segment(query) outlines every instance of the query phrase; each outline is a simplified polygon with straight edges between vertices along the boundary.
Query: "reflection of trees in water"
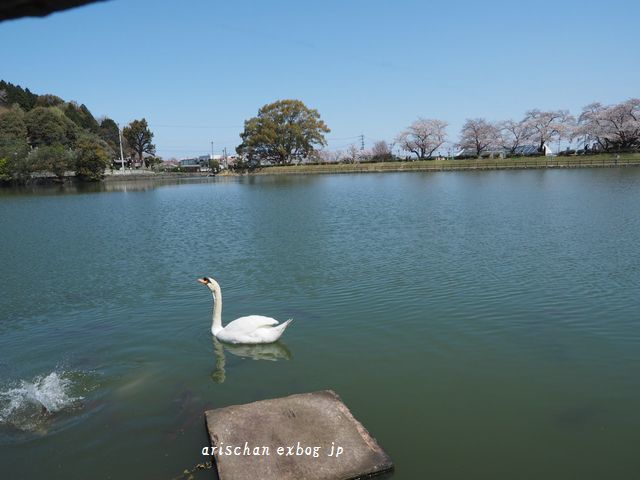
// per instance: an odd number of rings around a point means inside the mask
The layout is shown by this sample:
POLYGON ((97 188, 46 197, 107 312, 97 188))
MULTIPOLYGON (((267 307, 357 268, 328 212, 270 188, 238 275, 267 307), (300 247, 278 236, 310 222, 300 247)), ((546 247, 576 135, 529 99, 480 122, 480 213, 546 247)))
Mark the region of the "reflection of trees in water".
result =
POLYGON ((127 180, 121 180, 110 178, 101 182, 80 182, 73 179, 62 184, 56 183, 52 183, 48 180, 44 183, 39 183, 37 178, 31 184, 0 189, 0 195, 16 195, 31 194, 48 195, 77 194, 107 192, 145 191, 165 186, 173 186, 182 184, 205 183, 228 181, 228 178, 199 177, 181 178, 155 178, 144 177, 140 178, 131 178, 127 180))
MULTIPOLYGON (((251 185, 259 184, 260 186, 265 188, 276 187, 278 188, 284 185, 310 185, 322 180, 318 175, 293 175, 281 174, 279 175, 251 175, 236 177, 240 183, 245 183, 251 185)), ((266 173, 269 172, 267 168, 266 173)))
POLYGON ((101 182, 81 182, 71 178, 63 183, 52 183, 51 179, 33 179, 31 183, 27 185, 7 187, 0 189, 0 196, 21 195, 29 195, 33 194, 46 195, 80 194, 106 192, 146 191, 166 186, 172 186, 184 184, 205 183, 240 183, 259 184, 265 187, 279 187, 290 184, 310 184, 319 180, 315 175, 299 176, 280 175, 268 176, 252 176, 244 177, 240 176, 206 177, 163 177, 155 178, 142 175, 137 179, 135 175, 125 180, 118 179, 118 175, 114 175, 101 182))
POLYGON ((215 369, 210 376, 215 383, 223 383, 226 378, 225 364, 226 364, 225 350, 232 354, 242 358, 249 358, 255 360, 262 360, 275 361, 283 359, 288 360, 292 359, 292 354, 283 342, 279 341, 274 343, 266 344, 249 345, 243 344, 233 344, 223 343, 213 337, 214 350, 216 358, 215 369))

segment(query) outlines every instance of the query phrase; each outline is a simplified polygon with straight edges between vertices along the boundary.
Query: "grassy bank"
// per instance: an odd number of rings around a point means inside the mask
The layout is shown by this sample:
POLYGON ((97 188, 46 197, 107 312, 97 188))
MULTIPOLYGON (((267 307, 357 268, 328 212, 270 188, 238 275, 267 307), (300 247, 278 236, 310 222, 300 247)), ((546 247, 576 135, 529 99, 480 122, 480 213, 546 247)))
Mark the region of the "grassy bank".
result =
POLYGON ((352 173, 411 171, 487 170, 508 169, 551 168, 584 168, 640 166, 640 152, 630 154, 621 154, 617 160, 615 155, 608 154, 584 156, 556 157, 519 157, 500 159, 430 160, 416 161, 348 164, 299 165, 264 167, 251 172, 257 175, 286 174, 352 173))

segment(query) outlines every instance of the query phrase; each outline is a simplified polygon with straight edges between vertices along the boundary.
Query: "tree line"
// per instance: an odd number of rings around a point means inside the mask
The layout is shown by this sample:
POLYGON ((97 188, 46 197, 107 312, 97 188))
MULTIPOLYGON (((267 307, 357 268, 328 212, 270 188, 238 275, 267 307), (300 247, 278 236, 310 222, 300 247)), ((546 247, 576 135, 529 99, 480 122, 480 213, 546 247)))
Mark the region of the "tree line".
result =
MULTIPOLYGON (((448 123, 442 120, 419 118, 396 137, 394 142, 401 150, 418 159, 430 159, 448 143, 450 147, 462 150, 462 155, 480 157, 491 152, 498 152, 505 155, 517 155, 525 145, 533 145, 537 153, 543 153, 545 148, 555 142, 565 141, 569 143, 575 142, 585 151, 608 152, 637 151, 640 147, 640 99, 630 99, 614 105, 603 105, 599 103, 593 103, 584 107, 580 115, 576 118, 567 110, 546 110, 534 109, 527 111, 523 119, 493 122, 483 118, 467 119, 462 127, 459 138, 456 142, 448 142, 446 130, 448 123)), ((391 148, 384 142, 377 142, 371 152, 365 152, 364 156, 374 157, 391 156, 391 148)), ((344 157, 353 158, 353 152, 348 152, 344 157)))
MULTIPOLYGON (((508 156, 527 154, 543 154, 545 148, 556 142, 563 141, 576 144, 583 152, 625 152, 640 150, 640 99, 630 99, 614 105, 591 104, 585 107, 577 119, 566 110, 528 110, 523 119, 492 122, 484 118, 466 119, 457 141, 449 141, 447 133, 448 124, 445 120, 418 118, 397 136, 391 145, 384 141, 377 141, 370 150, 361 150, 355 145, 349 146, 345 151, 319 152, 319 160, 327 162, 386 161, 396 159, 392 151, 396 146, 410 158, 424 160, 433 158, 445 148, 458 151, 460 156, 480 157, 495 153, 508 156)), ((575 149, 566 151, 575 153, 575 149)))
POLYGON ((459 150, 461 156, 478 157, 492 153, 504 155, 541 154, 554 142, 564 141, 581 145, 583 150, 596 152, 633 151, 640 149, 640 99, 631 99, 614 105, 592 104, 585 106, 577 119, 566 110, 528 110, 522 119, 493 122, 483 118, 466 119, 457 141, 449 142, 447 132, 448 124, 445 120, 419 118, 397 135, 391 145, 384 141, 377 141, 370 150, 353 144, 343 151, 332 151, 323 149, 327 144, 324 134, 330 131, 316 110, 310 109, 298 100, 282 100, 263 106, 257 116, 245 121, 244 130, 241 134, 242 142, 236 149, 246 163, 241 166, 282 165, 304 162, 316 163, 374 161, 388 161, 397 159, 393 152, 395 147, 406 153, 406 158, 432 159, 446 147, 459 150))
MULTIPOLYGON (((113 158, 120 158, 120 131, 115 121, 107 117, 96 119, 86 106, 72 101, 68 102, 57 96, 48 94, 38 95, 3 80, 0 83, 0 181, 22 183, 39 174, 45 175, 52 174, 61 181, 70 171, 83 180, 94 181, 102 178, 105 169, 112 166, 113 158)), ((149 166, 158 161, 152 141, 153 135, 144 119, 132 121, 122 132, 122 146, 128 157, 137 157, 140 165, 149 166)))
MULTIPOLYGON (((447 141, 448 122, 438 119, 419 118, 397 135, 391 146, 384 141, 376 142, 370 151, 352 144, 346 151, 327 151, 325 134, 331 132, 316 109, 308 108, 301 100, 287 99, 264 105, 255 116, 245 121, 240 144, 236 149, 240 159, 234 166, 240 169, 305 162, 335 162, 386 161, 397 159, 393 152, 396 146, 406 154, 406 158, 431 159, 446 147, 460 149, 465 156, 480 156, 497 152, 506 155, 518 155, 524 146, 533 146, 533 153, 538 153, 555 141, 577 142, 594 151, 627 151, 640 149, 640 99, 632 99, 613 105, 592 104, 585 106, 577 119, 566 110, 528 110, 523 119, 493 122, 483 118, 466 119, 457 142, 447 141)), ((121 140, 123 150, 143 168, 161 162, 155 154, 153 135, 145 119, 134 120, 122 130, 122 141, 118 125, 108 117, 97 120, 85 105, 66 101, 54 95, 39 95, 0 80, 0 180, 25 181, 40 172, 51 173, 61 179, 71 170, 81 179, 97 180, 119 155, 121 140)))

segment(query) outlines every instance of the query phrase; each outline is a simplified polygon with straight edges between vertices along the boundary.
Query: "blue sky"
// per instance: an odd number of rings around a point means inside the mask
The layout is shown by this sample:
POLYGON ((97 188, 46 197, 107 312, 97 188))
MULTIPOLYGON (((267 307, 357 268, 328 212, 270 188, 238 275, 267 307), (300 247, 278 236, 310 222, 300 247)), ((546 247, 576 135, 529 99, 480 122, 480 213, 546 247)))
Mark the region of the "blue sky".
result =
POLYGON ((216 154, 226 147, 230 153, 237 145, 244 120, 255 115, 262 105, 282 98, 297 98, 318 111, 332 130, 328 137, 330 149, 344 149, 362 133, 368 145, 377 140, 391 140, 418 116, 448 120, 450 139, 455 141, 465 118, 520 119, 528 108, 568 109, 575 113, 592 101, 612 103, 640 96, 640 56, 638 46, 640 3, 635 0, 582 1, 564 0, 528 2, 504 1, 380 1, 299 1, 283 0, 231 2, 199 0, 182 1, 112 0, 38 19, 24 19, 0 23, 0 78, 41 93, 51 93, 86 104, 96 116, 108 115, 122 124, 146 116, 154 132, 158 153, 166 158, 209 153, 212 140, 216 154))

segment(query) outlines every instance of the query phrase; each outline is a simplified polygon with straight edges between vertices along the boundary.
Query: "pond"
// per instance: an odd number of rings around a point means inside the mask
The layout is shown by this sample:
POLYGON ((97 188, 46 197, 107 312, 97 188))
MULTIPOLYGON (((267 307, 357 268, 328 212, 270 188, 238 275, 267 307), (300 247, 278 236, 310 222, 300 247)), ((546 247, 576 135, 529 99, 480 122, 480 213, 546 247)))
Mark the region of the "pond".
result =
MULTIPOLYGON (((334 389, 397 463, 393 478, 518 478, 522 479, 631 478, 640 470, 637 449, 640 439, 640 169, 606 169, 240 177, 173 183, 113 183, 81 189, 0 190, 2 288, 0 292, 0 462, 3 478, 173 478, 202 461, 201 448, 208 446, 203 415, 204 409, 329 388, 334 389), (259 347, 226 346, 211 340, 211 294, 195 280, 204 275, 218 279, 224 296, 223 322, 251 313, 293 320, 279 344, 259 347)), ((196 478, 214 478, 211 470, 196 478)))

